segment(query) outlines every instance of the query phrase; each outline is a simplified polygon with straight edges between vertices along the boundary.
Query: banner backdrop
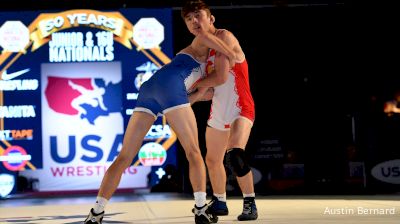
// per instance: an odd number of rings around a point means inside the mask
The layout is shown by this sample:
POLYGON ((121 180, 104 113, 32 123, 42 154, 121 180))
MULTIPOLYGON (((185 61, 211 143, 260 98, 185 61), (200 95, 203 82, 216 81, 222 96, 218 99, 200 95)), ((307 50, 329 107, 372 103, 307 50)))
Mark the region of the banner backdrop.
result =
MULTIPOLYGON (((0 135, 0 171, 4 173, 17 172, 21 176, 38 181, 37 190, 46 191, 91 190, 97 189, 106 170, 115 159, 122 147, 123 133, 136 102, 140 86, 146 81, 163 65, 169 62, 172 55, 172 9, 128 9, 107 12, 82 9, 59 12, 8 12, 0 14, 0 135)), ((176 165, 176 137, 163 118, 159 118, 148 133, 138 155, 123 175, 119 188, 143 188, 156 183, 163 173, 163 167, 168 164, 176 165)))

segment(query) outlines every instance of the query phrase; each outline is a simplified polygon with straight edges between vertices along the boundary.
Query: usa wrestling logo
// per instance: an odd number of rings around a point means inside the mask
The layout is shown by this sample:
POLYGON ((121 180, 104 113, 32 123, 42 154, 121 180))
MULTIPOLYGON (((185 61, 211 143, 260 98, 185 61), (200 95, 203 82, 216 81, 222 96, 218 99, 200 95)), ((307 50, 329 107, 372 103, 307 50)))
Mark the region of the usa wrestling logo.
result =
POLYGON ((122 103, 114 98, 122 98, 121 91, 120 82, 115 84, 111 83, 106 84, 105 80, 101 78, 73 78, 48 76, 47 86, 45 90, 45 96, 49 106, 54 112, 72 116, 79 116, 81 120, 86 120, 93 125, 96 119, 101 116, 107 116, 111 113, 121 111, 122 103))

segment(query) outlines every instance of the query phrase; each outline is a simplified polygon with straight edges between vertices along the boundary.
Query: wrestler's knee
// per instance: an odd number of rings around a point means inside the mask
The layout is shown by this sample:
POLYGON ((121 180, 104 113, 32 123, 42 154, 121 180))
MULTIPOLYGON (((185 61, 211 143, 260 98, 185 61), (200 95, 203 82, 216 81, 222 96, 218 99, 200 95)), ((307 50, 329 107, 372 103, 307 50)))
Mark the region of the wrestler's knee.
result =
POLYGON ((195 144, 186 144, 184 147, 185 154, 188 161, 191 162, 193 161, 194 162, 200 159, 202 159, 202 156, 199 147, 195 144))
POLYGON ((223 162, 224 158, 222 157, 207 153, 206 158, 206 162, 208 169, 220 168, 218 167, 223 166, 223 162))
POLYGON ((246 160, 245 156, 245 152, 243 149, 239 148, 233 148, 227 151, 224 159, 225 164, 236 176, 241 177, 245 176, 246 174, 250 172, 251 169, 246 160))
POLYGON ((120 169, 125 169, 131 165, 132 161, 132 159, 128 156, 119 155, 113 163, 112 166, 114 167, 118 167, 120 169))

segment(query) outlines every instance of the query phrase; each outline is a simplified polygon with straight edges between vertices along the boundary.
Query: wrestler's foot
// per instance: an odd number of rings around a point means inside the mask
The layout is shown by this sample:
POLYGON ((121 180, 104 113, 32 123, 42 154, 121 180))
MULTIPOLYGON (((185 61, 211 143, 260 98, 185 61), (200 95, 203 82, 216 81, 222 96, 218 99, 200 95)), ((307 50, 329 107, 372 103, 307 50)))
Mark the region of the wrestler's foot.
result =
POLYGON ((242 214, 241 214, 236 218, 240 221, 255 220, 258 218, 258 214, 255 202, 255 198, 253 197, 245 197, 244 200, 243 205, 243 209, 242 214))
POLYGON ((229 214, 229 213, 226 202, 220 201, 219 201, 217 197, 213 196, 212 195, 212 199, 209 204, 209 211, 214 215, 221 216, 225 216, 229 214))
POLYGON ((84 222, 84 224, 102 224, 103 217, 104 215, 104 211, 98 214, 94 213, 93 207, 84 222))
POLYGON ((196 224, 204 224, 217 223, 218 221, 218 217, 214 215, 209 212, 209 206, 207 205, 202 206, 204 207, 199 208, 196 206, 194 207, 195 221, 196 224))

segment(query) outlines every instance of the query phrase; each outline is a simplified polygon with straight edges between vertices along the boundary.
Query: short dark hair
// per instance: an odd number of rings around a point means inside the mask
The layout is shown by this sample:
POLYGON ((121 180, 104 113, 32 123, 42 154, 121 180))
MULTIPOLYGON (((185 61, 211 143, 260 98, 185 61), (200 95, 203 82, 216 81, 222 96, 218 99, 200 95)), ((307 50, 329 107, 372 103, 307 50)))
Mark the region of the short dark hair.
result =
POLYGON ((182 8, 181 12, 181 16, 184 20, 188 13, 195 12, 201 10, 205 10, 209 16, 211 13, 209 6, 202 0, 188 0, 184 5, 182 8))

